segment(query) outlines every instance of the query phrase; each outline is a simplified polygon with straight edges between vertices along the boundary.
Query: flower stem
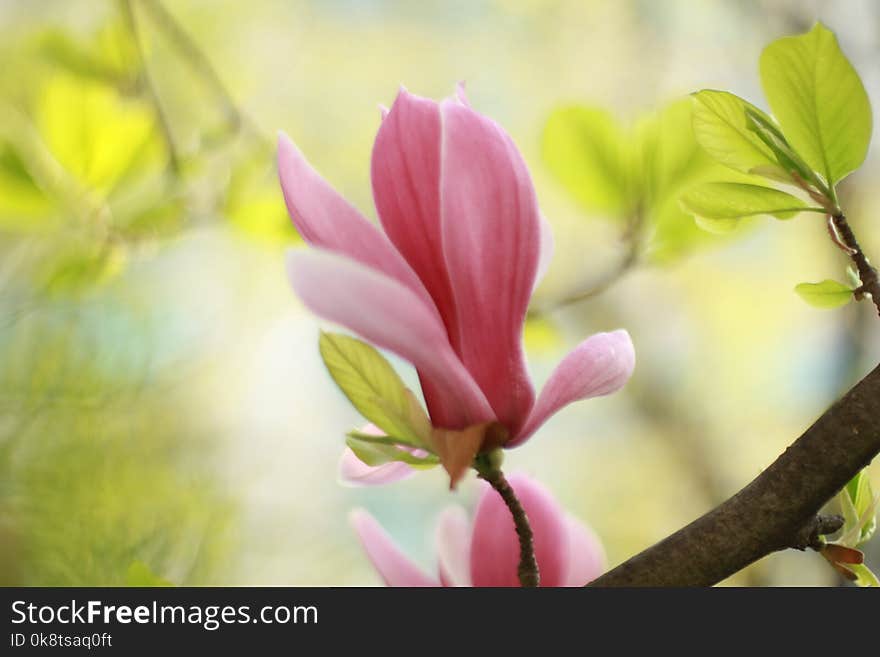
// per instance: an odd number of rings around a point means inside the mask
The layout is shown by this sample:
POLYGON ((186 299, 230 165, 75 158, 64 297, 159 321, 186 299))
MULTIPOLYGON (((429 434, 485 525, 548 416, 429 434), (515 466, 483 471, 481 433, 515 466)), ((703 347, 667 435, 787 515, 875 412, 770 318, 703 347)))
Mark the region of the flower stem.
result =
POLYGON ((864 254, 844 214, 838 211, 830 216, 834 231, 848 249, 848 253, 857 269, 862 285, 857 291, 862 294, 866 293, 870 294, 875 306, 880 314, 880 278, 877 271, 870 263, 864 254))
POLYGON ((515 493, 499 467, 491 462, 490 458, 483 459, 481 454, 475 462, 478 476, 488 482, 493 489, 498 493, 510 511, 513 518, 520 546, 520 560, 518 568, 518 577, 522 587, 538 587, 540 580, 539 570, 534 551, 533 533, 525 511, 515 493))

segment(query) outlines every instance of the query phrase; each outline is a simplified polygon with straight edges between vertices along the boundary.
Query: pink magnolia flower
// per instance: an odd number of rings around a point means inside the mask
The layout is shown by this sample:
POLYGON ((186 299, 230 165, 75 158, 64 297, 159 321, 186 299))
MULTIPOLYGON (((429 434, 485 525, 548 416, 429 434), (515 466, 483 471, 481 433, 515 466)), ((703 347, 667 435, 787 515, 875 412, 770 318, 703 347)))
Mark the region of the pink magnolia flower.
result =
MULTIPOLYGON (((461 507, 449 507, 442 514, 435 535, 438 559, 438 576, 433 577, 425 573, 403 554, 373 517, 361 509, 352 513, 352 523, 372 563, 387 586, 518 586, 519 544, 510 512, 496 493, 486 484, 478 503, 472 524, 461 507)), ((590 529, 562 510, 547 490, 525 475, 513 475, 509 479, 528 516, 535 535, 534 544, 542 586, 583 586, 604 571, 605 559, 601 543, 590 529)))
MULTIPOLYGON (((540 215, 529 171, 511 139, 496 123, 470 108, 460 88, 458 94, 439 103, 401 90, 381 124, 373 147, 371 169, 373 194, 382 229, 372 223, 329 186, 285 135, 278 136, 278 167, 284 197, 295 227, 312 249, 291 251, 286 262, 293 289, 313 312, 408 360, 416 369, 433 426, 455 430, 496 421, 506 429, 506 448, 523 443, 556 411, 574 401, 612 393, 626 383, 635 363, 630 336, 623 330, 593 335, 575 348, 557 367, 537 399, 526 366, 522 341, 523 324, 532 292, 553 251, 550 229, 540 215)), ((374 483, 398 478, 410 469, 397 466, 385 469, 396 476, 369 477, 374 483)))

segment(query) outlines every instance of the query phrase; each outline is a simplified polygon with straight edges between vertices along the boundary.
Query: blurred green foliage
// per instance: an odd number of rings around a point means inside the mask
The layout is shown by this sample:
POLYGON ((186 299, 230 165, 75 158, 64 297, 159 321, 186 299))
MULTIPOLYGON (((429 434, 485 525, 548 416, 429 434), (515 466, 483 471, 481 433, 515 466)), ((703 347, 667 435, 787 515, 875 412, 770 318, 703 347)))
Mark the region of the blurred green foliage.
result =
MULTIPOLYGON (((0 107, 0 231, 19 238, 38 235, 45 249, 40 258, 45 288, 69 292, 112 279, 144 248, 152 249, 182 230, 195 207, 199 213, 226 221, 246 235, 275 244, 289 243, 295 236, 276 188, 271 143, 244 125, 202 122, 199 134, 180 135, 185 131, 169 120, 160 92, 151 85, 149 69, 151 49, 141 30, 123 20, 128 3, 123 2, 90 39, 78 39, 53 27, 25 37, 23 45, 14 53, 16 65, 5 68, 0 80, 4 94, 0 107)), ((132 7, 143 25, 147 23, 149 2, 132 7)), ((203 104, 213 104, 209 96, 198 99, 203 104)), ((156 21, 153 32, 167 24, 156 21)))
POLYGON ((105 300, 101 304, 57 302, 31 309, 3 331, 0 343, 0 416, 2 489, 0 507, 3 531, 2 579, 7 583, 34 585, 126 584, 129 564, 140 559, 166 577, 181 582, 206 582, 220 575, 212 570, 228 553, 234 505, 213 482, 210 438, 176 406, 187 398, 177 389, 179 373, 127 352, 100 347, 116 330, 133 331, 145 345, 153 343, 156 327, 124 306, 105 300))
POLYGON ((670 103, 657 111, 643 115, 631 125, 625 126, 609 111, 595 107, 575 105, 559 108, 548 118, 543 135, 543 156, 549 168, 569 193, 589 212, 623 225, 622 237, 632 251, 631 259, 657 263, 669 263, 714 240, 696 227, 691 216, 679 207, 678 199, 682 191, 697 183, 706 181, 741 180, 708 158, 693 137, 691 102, 685 98, 670 103))
POLYGON ((20 36, 12 63, 0 71, 0 325, 0 581, 5 584, 48 585, 144 585, 166 580, 184 584, 222 581, 234 534, 235 504, 217 484, 211 455, 215 450, 203 424, 182 408, 188 396, 178 388, 197 358, 160 366, 120 345, 114 327, 128 332, 124 344, 155 345, 162 337, 149 313, 112 286, 136 261, 152 255, 191 223, 193 212, 224 223, 260 241, 280 246, 295 237, 276 189, 269 146, 258 136, 239 129, 205 127, 213 134, 181 150, 158 93, 149 85, 150 45, 126 18, 126 3, 110 4, 106 22, 88 39, 52 27, 20 36))

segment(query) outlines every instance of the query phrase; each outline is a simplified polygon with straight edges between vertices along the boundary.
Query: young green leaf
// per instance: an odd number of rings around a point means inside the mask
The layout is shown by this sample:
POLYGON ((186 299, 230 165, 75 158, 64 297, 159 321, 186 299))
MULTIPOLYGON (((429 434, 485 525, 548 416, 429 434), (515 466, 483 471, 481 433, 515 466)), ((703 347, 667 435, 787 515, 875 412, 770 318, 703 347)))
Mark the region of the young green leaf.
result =
POLYGON ((746 112, 750 129, 770 148, 781 167, 791 174, 815 185, 819 190, 826 191, 826 187, 816 174, 790 146, 779 128, 771 118, 762 113, 747 108, 746 112))
POLYGON ((682 196, 680 202, 683 209, 693 215, 701 226, 713 232, 726 232, 735 228, 739 220, 758 215, 768 215, 781 219, 789 219, 808 208, 802 200, 787 193, 774 189, 756 185, 737 183, 706 183, 689 188, 682 196))
POLYGON ((868 567, 863 564, 851 564, 843 567, 852 572, 855 576, 854 583, 860 587, 880 587, 880 580, 868 567))
POLYGON ((765 95, 789 142, 811 167, 825 177, 826 182, 832 186, 861 165, 866 155, 872 130, 871 109, 866 91, 856 71, 840 49, 835 35, 818 22, 808 34, 779 39, 765 48, 760 59, 760 73, 765 95))
POLYGON ((825 280, 819 283, 801 283, 795 287, 795 292, 807 303, 815 308, 830 309, 837 308, 845 305, 853 299, 853 290, 847 286, 834 280, 825 280))
POLYGON ((845 487, 839 495, 839 502, 845 521, 843 532, 839 542, 856 548, 871 539, 876 529, 876 509, 878 502, 878 498, 874 496, 867 470, 861 470, 845 487))
POLYGON ((386 463, 399 461, 418 468, 430 468, 439 464, 439 460, 436 456, 429 454, 422 456, 396 445, 375 441, 376 436, 370 436, 366 440, 364 434, 355 435, 351 433, 346 440, 346 444, 363 463, 371 467, 375 467, 386 463))
POLYGON ((773 122, 763 112, 746 101, 731 93, 713 90, 703 90, 694 94, 693 130, 697 141, 708 154, 725 166, 743 173, 752 173, 775 180, 790 182, 792 177, 777 161, 772 151, 751 128, 752 122, 748 114, 764 115, 768 122, 773 122))
POLYGON ((860 287, 862 284, 860 276, 856 269, 852 266, 848 266, 846 269, 847 277, 851 284, 854 289, 860 287))
POLYGON ((352 404, 364 417, 390 436, 412 445, 423 445, 430 434, 430 423, 414 398, 387 360, 373 347, 355 338, 340 334, 322 333, 319 342, 321 356, 331 376, 352 404))
POLYGON ((609 112, 598 108, 573 106, 556 109, 550 116, 544 129, 542 140, 542 152, 549 169, 570 193, 589 210, 605 213, 616 218, 624 217, 634 204, 635 193, 632 187, 632 157, 629 137, 609 112))

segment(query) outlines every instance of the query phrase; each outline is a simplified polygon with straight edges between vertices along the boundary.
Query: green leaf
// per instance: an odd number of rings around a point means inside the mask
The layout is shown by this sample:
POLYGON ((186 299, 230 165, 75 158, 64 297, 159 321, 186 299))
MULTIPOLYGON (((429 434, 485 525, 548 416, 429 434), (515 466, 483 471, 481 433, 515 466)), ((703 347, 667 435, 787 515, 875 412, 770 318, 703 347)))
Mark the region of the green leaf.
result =
POLYGON ((845 305, 853 299, 853 290, 847 286, 834 280, 825 280, 819 283, 801 283, 794 288, 795 292, 806 302, 813 307, 827 309, 837 308, 845 305))
POLYGON ((852 572, 855 576, 854 583, 860 587, 880 587, 880 580, 865 564, 847 564, 842 567, 852 572))
POLYGON ((779 219, 789 219, 808 208, 802 200, 787 193, 774 189, 756 185, 737 183, 705 183, 689 188, 681 197, 680 202, 683 209, 693 215, 700 226, 711 232, 728 232, 736 227, 740 219, 761 215, 769 215, 779 219))
POLYGON ((362 462, 371 467, 375 467, 386 463, 400 461, 418 468, 432 468, 439 464, 439 459, 434 455, 430 454, 423 456, 418 456, 407 450, 394 444, 394 439, 387 436, 378 437, 356 432, 351 432, 345 442, 352 451, 362 462), (382 437, 386 441, 381 441, 382 437))
POLYGON ((352 404, 365 418, 387 434, 403 442, 417 446, 425 445, 430 436, 430 422, 414 397, 388 362, 376 349, 360 340, 345 335, 322 332, 319 342, 320 353, 331 376, 352 404))
POLYGON ((173 587, 175 585, 169 581, 156 575, 144 562, 137 560, 130 564, 126 572, 125 585, 129 587, 173 587))
POLYGON ((632 187, 632 155, 630 139, 611 113, 599 108, 575 106, 558 108, 550 116, 545 126, 542 139, 542 155, 549 169, 568 191, 588 210, 605 213, 616 218, 624 217, 630 212, 634 203, 635 193, 632 187))
POLYGON ((841 511, 845 521, 844 528, 844 534, 848 533, 854 527, 858 525, 859 519, 859 513, 855 507, 854 501, 856 497, 856 492, 859 482, 860 473, 848 483, 844 490, 840 492, 838 501, 839 501, 841 511))
POLYGON ((839 501, 845 520, 845 524, 840 542, 853 547, 857 547, 871 539, 876 529, 876 510, 878 498, 874 496, 867 470, 865 469, 855 476, 840 493, 839 501))
POLYGON ((847 277, 851 284, 854 289, 860 287, 862 284, 860 276, 857 271, 853 266, 848 266, 846 269, 847 277))
POLYGON ((773 112, 779 121, 788 141, 812 168, 822 174, 829 185, 833 185, 861 165, 866 155, 872 130, 871 108, 866 91, 857 73, 840 49, 835 35, 818 22, 808 34, 779 39, 765 48, 760 59, 760 70, 763 87, 773 112))
POLYGON ((824 183, 818 178, 814 172, 792 148, 788 143, 777 124, 771 118, 764 114, 747 108, 746 113, 749 127, 770 149, 781 166, 793 176, 797 176, 803 180, 812 183, 819 189, 825 191, 824 183))
POLYGON ((693 129, 697 141, 708 154, 723 165, 742 173, 756 174, 770 179, 790 182, 792 176, 779 164, 773 152, 751 128, 753 121, 749 116, 754 115, 766 117, 767 122, 772 123, 772 119, 756 107, 731 93, 713 90, 703 90, 694 94, 693 129))

